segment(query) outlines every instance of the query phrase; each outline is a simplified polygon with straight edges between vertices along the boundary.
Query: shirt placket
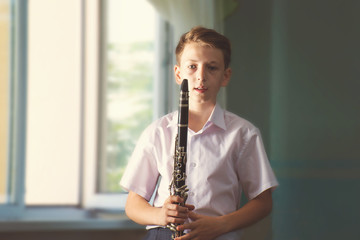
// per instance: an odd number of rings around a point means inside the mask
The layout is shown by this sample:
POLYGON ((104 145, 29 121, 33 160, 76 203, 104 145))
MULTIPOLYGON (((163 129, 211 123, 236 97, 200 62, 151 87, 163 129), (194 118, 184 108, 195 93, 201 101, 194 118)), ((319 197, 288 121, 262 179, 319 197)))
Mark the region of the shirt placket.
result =
POLYGON ((198 198, 199 184, 199 180, 201 177, 198 170, 199 166, 199 160, 201 156, 201 146, 200 141, 201 135, 192 133, 193 134, 190 134, 188 149, 190 150, 189 153, 190 158, 189 156, 187 167, 188 171, 188 180, 189 192, 188 194, 190 198, 194 201, 198 198))

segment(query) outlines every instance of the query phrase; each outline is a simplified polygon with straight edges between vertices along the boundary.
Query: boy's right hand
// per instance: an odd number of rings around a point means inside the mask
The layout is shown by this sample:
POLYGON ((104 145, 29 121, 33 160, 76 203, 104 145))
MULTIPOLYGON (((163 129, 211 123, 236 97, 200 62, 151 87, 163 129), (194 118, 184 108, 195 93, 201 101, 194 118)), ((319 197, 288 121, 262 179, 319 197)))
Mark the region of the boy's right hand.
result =
POLYGON ((165 201, 162 207, 160 212, 159 221, 160 225, 165 226, 169 224, 170 223, 183 224, 188 218, 188 212, 194 210, 194 206, 189 204, 185 204, 185 206, 180 206, 179 203, 183 203, 184 202, 183 198, 182 198, 178 196, 169 196, 165 201))

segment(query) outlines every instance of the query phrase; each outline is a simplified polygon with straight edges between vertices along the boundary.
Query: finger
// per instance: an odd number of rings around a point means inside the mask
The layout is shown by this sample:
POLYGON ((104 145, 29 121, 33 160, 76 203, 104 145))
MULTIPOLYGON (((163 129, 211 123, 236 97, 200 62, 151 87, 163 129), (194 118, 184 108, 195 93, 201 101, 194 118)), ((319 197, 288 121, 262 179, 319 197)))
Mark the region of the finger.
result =
POLYGON ((192 211, 191 210, 188 214, 188 216, 190 219, 195 221, 196 220, 201 218, 200 215, 199 215, 192 211))
POLYGON ((165 200, 164 204, 170 203, 169 204, 177 203, 181 202, 182 199, 178 196, 170 196, 165 200))
POLYGON ((185 223, 185 219, 181 218, 171 217, 167 217, 166 220, 167 224, 171 223, 178 224, 183 224, 185 223))
POLYGON ((186 223, 188 224, 184 224, 177 226, 176 230, 177 229, 179 231, 183 231, 187 229, 191 230, 192 229, 194 224, 192 223, 186 223))
POLYGON ((190 210, 186 207, 181 206, 177 204, 167 204, 166 207, 168 210, 175 211, 183 213, 186 213, 186 215, 189 211, 190 210))
POLYGON ((176 214, 172 216, 177 216, 179 214, 183 215, 184 214, 185 214, 187 218, 190 211, 186 207, 182 207, 178 205, 174 204, 170 204, 172 205, 167 205, 166 208, 168 212, 176 212, 176 214))
POLYGON ((191 211, 195 209, 195 206, 194 205, 186 204, 185 203, 185 207, 189 208, 187 209, 191 211))
POLYGON ((190 232, 180 237, 175 238, 174 240, 186 240, 193 239, 193 237, 196 237, 190 232))
POLYGON ((170 196, 165 200, 164 205, 166 204, 170 204, 181 203, 183 202, 183 199, 182 198, 178 196, 173 195, 171 196, 170 196))
POLYGON ((167 213, 168 216, 180 218, 187 219, 188 217, 188 212, 184 212, 172 210, 168 210, 167 213))
POLYGON ((184 199, 179 196, 173 195, 168 198, 169 199, 171 203, 183 203, 184 201, 184 199))

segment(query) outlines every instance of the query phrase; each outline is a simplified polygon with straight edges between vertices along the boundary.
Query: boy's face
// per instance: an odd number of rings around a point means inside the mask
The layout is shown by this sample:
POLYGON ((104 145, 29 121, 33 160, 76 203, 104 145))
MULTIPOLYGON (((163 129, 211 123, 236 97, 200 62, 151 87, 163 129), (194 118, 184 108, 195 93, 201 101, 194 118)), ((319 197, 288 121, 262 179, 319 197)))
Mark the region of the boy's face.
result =
POLYGON ((183 79, 188 79, 190 101, 198 103, 209 103, 214 105, 216 102, 217 93, 219 92, 220 88, 227 85, 230 79, 231 73, 231 69, 229 68, 225 69, 224 64, 224 59, 222 51, 219 49, 213 48, 206 46, 202 46, 197 43, 190 43, 185 46, 181 58, 180 65, 176 65, 174 69, 177 84, 181 84, 183 79))

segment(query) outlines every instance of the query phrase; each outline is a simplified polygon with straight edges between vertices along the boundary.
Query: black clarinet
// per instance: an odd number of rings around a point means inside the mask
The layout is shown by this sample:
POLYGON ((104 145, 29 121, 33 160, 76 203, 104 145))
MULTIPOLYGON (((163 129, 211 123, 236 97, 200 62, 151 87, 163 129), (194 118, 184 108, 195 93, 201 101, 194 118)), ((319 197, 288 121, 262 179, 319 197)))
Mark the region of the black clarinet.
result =
MULTIPOLYGON (((172 195, 176 195, 182 197, 185 201, 179 205, 184 206, 187 198, 187 193, 188 191, 186 183, 186 172, 187 150, 187 141, 188 123, 189 97, 188 84, 188 80, 184 79, 181 85, 178 115, 178 132, 175 141, 174 164, 173 178, 169 187, 170 193, 172 195)), ((177 224, 169 224, 168 227, 172 232, 173 230, 172 238, 179 237, 184 235, 183 231, 177 231, 176 228, 177 224)))

